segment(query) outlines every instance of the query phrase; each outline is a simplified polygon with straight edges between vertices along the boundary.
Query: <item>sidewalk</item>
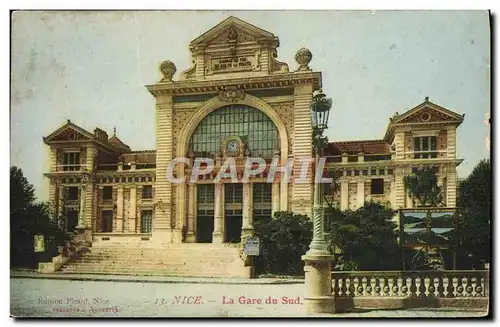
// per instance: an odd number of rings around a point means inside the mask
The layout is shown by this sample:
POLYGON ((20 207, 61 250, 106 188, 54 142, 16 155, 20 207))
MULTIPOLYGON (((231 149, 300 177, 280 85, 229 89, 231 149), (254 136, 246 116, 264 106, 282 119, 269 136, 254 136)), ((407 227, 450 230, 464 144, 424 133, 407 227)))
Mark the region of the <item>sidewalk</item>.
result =
POLYGON ((305 279, 293 278, 254 278, 250 279, 238 278, 209 278, 191 277, 159 276, 115 275, 83 274, 53 273, 39 273, 34 270, 26 270, 10 270, 10 278, 22 278, 45 279, 73 280, 84 281, 98 281, 121 282, 157 283, 182 283, 205 284, 253 284, 258 285, 281 284, 303 284, 305 279))

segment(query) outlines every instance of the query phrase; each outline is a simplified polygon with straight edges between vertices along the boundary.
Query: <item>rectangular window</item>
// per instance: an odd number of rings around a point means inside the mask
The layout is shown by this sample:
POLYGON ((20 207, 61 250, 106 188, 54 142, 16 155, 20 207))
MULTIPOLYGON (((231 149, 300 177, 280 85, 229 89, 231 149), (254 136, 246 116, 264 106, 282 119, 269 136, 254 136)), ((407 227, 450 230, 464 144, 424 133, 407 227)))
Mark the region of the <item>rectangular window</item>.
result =
POLYGON ((436 136, 424 136, 420 137, 414 137, 414 159, 422 159, 437 158, 437 140, 436 136))
POLYGON ((75 187, 68 187, 67 189, 68 191, 67 196, 67 200, 78 200, 78 198, 79 192, 78 187, 74 186, 75 187))
POLYGON ((371 182, 371 194, 374 195, 379 195, 384 194, 384 180, 382 179, 372 179, 371 182))
POLYGON ((272 195, 272 184, 270 183, 254 183, 253 186, 253 200, 254 204, 271 204, 272 200, 271 201, 272 195))
POLYGON ((141 233, 151 233, 152 229, 152 210, 142 210, 141 213, 141 233))
POLYGON ((66 171, 79 171, 80 169, 80 153, 78 152, 66 152, 65 154, 64 152, 63 163, 63 170, 66 171))
POLYGON ((197 187, 197 200, 198 204, 214 204, 214 185, 212 184, 198 184, 197 187))
POLYGON ((144 185, 143 187, 142 194, 142 198, 145 199, 152 199, 153 195, 152 185, 144 185))
POLYGON ((233 203, 237 204, 238 203, 242 203, 243 197, 243 192, 242 184, 226 184, 224 185, 225 191, 225 202, 226 204, 233 203))
POLYGON ((112 200, 113 192, 113 187, 111 186, 104 186, 102 196, 103 200, 112 200))

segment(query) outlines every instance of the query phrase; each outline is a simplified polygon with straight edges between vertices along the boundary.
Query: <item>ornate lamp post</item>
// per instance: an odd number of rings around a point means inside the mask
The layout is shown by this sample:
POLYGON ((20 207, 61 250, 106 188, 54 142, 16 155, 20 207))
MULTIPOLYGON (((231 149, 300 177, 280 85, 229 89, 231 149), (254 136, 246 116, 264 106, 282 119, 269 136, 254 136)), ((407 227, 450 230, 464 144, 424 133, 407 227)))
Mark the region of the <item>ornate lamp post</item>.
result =
MULTIPOLYGON (((330 313, 334 312, 335 308, 334 298, 332 294, 331 271, 331 264, 333 257, 328 250, 324 235, 324 218, 322 184, 315 180, 314 189, 313 220, 313 239, 309 247, 309 251, 301 257, 305 262, 305 282, 307 293, 305 300, 308 312, 319 313, 330 313)), ((324 92, 320 91, 314 95, 313 100, 310 106, 313 131, 313 146, 316 158, 316 170, 317 174, 320 158, 327 143, 327 138, 323 136, 323 132, 327 127, 329 114, 332 104, 331 98, 327 98, 324 92)))

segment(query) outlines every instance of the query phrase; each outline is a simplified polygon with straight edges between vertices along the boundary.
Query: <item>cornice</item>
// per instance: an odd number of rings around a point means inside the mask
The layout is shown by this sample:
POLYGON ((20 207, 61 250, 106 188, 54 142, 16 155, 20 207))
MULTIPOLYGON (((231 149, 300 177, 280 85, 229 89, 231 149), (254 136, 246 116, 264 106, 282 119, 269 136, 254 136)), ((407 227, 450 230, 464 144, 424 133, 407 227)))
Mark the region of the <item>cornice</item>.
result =
POLYGON ((188 80, 168 82, 164 82, 145 86, 153 96, 190 94, 197 93, 207 93, 223 91, 226 86, 235 86, 244 90, 271 88, 275 88, 295 86, 313 84, 313 89, 318 89, 322 87, 321 80, 321 72, 294 72, 294 73, 271 75, 267 76, 245 77, 229 79, 209 80, 188 80))

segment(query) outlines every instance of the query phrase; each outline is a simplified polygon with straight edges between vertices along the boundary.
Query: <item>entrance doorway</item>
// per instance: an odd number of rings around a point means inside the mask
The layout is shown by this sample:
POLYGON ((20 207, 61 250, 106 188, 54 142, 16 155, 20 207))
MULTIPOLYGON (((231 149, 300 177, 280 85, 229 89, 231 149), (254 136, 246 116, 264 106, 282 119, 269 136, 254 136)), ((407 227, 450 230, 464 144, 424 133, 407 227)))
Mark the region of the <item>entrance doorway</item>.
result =
POLYGON ((214 227, 214 210, 198 210, 197 213, 196 237, 197 243, 212 243, 212 235, 214 227))
POLYGON ((225 210, 225 220, 226 242, 233 243, 237 243, 241 242, 242 222, 242 210, 225 210))
POLYGON ((78 224, 78 219, 79 211, 70 209, 67 211, 66 224, 66 231, 70 232, 74 231, 78 224))
POLYGON ((224 241, 231 243, 237 243, 241 242, 242 224, 242 218, 243 184, 225 184, 225 214, 224 225, 225 237, 224 241))
POLYGON ((196 228, 196 242, 201 243, 212 243, 212 235, 214 227, 214 184, 197 184, 197 205, 196 228))
POLYGON ((104 210, 102 211, 101 222, 101 232, 112 232, 113 220, 113 211, 111 210, 104 210))

